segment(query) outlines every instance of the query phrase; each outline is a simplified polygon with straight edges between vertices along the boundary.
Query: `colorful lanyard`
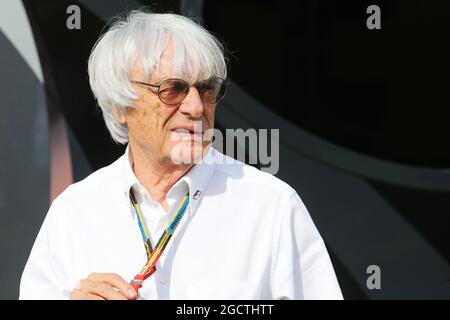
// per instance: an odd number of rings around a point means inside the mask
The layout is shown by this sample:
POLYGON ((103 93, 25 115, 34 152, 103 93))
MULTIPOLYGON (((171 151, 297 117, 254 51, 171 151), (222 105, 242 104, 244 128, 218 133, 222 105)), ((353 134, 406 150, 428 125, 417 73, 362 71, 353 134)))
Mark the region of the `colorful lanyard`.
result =
POLYGON ((146 279, 156 272, 156 264, 163 252, 176 229, 183 217, 189 203, 189 193, 186 194, 182 200, 178 208, 173 216, 166 226, 164 231, 157 243, 155 249, 153 250, 148 234, 147 228, 139 206, 133 192, 132 187, 129 193, 131 202, 138 218, 138 223, 144 243, 148 259, 146 264, 130 283, 138 293, 145 279, 146 279))

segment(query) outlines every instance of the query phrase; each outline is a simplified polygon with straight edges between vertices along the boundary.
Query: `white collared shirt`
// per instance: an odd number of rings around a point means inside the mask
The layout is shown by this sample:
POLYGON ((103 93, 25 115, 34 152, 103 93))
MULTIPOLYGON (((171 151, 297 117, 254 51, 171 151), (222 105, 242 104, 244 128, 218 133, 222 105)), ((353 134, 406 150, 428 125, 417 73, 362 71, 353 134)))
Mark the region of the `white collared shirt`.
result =
POLYGON ((166 198, 170 208, 168 213, 154 201, 138 181, 132 170, 127 148, 126 153, 112 164, 95 172, 83 180, 68 187, 52 204, 35 242, 21 279, 20 299, 67 299, 79 280, 86 278, 93 272, 117 273, 129 282, 145 264, 147 257, 136 216, 130 202, 128 192, 132 186, 150 233, 151 242, 154 246, 179 201, 189 191, 190 201, 188 209, 156 266, 158 271, 144 282, 139 295, 145 299, 342 299, 342 295, 325 245, 300 197, 291 187, 274 176, 232 159, 211 148, 202 163, 197 164, 171 188, 166 198))

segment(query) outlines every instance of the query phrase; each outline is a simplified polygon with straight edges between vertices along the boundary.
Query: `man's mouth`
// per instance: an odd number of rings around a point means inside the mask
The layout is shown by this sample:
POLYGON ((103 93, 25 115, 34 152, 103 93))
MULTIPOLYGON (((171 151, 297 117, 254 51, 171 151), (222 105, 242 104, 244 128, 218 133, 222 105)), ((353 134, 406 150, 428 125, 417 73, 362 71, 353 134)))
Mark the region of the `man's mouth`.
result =
POLYGON ((173 132, 179 136, 182 137, 196 138, 200 138, 203 136, 203 132, 199 131, 195 131, 191 129, 183 128, 177 128, 172 130, 172 132, 173 132))

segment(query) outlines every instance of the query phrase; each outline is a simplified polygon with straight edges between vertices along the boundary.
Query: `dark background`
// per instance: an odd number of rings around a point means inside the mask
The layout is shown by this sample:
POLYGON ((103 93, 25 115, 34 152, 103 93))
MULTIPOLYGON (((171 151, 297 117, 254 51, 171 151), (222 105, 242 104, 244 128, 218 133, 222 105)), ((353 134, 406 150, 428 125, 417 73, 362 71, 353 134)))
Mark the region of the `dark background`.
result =
POLYGON ((450 151, 448 145, 450 134, 449 84, 450 64, 449 28, 450 6, 449 1, 327 1, 321 0, 277 1, 255 0, 165 1, 77 1, 23 0, 23 4, 30 22, 44 76, 43 83, 35 78, 17 50, 0 31, 0 92, 4 98, 0 106, 0 138, 2 143, 0 183, 0 299, 17 299, 21 273, 55 190, 52 186, 58 178, 51 169, 57 165, 53 152, 58 136, 55 127, 62 124, 70 154, 69 169, 75 182, 113 161, 123 153, 124 147, 112 143, 91 93, 87 77, 87 60, 91 49, 108 19, 121 12, 146 5, 156 11, 181 13, 193 17, 224 42, 228 50, 231 87, 228 95, 217 111, 217 127, 222 130, 229 128, 280 128, 280 169, 277 176, 294 187, 303 199, 327 245, 345 298, 350 299, 389 299, 450 298, 450 151), (370 30, 366 28, 367 7, 373 3, 381 8, 381 30, 370 30), (374 264, 381 267, 381 290, 369 290, 366 285, 367 267, 374 264), (81 8, 81 30, 68 30, 66 8, 74 3, 81 8))

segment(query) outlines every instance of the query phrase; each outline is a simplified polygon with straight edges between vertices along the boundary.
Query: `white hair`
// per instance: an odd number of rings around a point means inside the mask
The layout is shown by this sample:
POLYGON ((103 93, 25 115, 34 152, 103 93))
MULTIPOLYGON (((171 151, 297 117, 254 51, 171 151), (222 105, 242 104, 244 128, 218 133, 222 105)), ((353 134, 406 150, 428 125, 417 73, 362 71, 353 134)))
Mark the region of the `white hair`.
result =
POLYGON ((123 19, 114 21, 108 31, 101 36, 95 44, 89 57, 88 70, 90 85, 100 107, 107 127, 114 141, 123 144, 128 143, 128 129, 126 125, 118 122, 115 116, 115 112, 132 106, 132 102, 138 98, 132 86, 130 76, 134 67, 142 67, 144 79, 132 79, 135 80, 144 81, 151 78, 152 73, 158 68, 160 58, 168 44, 169 36, 172 41, 175 53, 174 70, 176 75, 189 81, 194 82, 201 78, 205 79, 213 76, 226 78, 227 71, 223 45, 204 28, 188 18, 175 14, 161 14, 145 12, 141 10, 133 10, 123 19))

